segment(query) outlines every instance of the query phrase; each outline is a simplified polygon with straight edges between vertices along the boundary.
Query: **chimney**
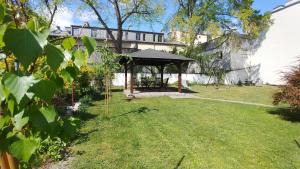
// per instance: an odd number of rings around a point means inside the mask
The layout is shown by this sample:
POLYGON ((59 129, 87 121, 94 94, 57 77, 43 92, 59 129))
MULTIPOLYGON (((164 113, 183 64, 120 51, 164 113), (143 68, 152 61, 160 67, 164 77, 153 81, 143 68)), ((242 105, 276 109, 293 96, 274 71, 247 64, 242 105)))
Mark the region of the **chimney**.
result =
POLYGON ((90 27, 90 26, 89 22, 84 22, 83 28, 84 27, 90 27))

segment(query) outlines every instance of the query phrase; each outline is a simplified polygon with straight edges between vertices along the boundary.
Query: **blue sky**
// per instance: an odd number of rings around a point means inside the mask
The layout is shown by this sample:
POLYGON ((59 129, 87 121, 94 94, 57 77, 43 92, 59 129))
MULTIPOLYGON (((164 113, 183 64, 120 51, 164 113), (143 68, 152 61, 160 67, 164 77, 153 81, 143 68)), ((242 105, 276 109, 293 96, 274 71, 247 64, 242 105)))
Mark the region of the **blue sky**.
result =
MULTIPOLYGON (((101 26, 97 20, 97 19, 92 11, 91 11, 87 8, 85 12, 81 12, 75 11, 77 10, 71 7, 75 4, 67 4, 62 11, 62 12, 55 17, 55 21, 56 25, 58 25, 62 27, 69 26, 72 24, 77 24, 81 25, 84 21, 88 21, 92 26, 101 26), (79 16, 78 13, 79 13, 83 14, 79 16)), ((162 2, 164 2, 166 7, 166 11, 164 17, 160 18, 160 22, 149 24, 151 23, 141 23, 137 25, 124 25, 124 29, 138 30, 159 32, 163 30, 164 25, 170 16, 174 13, 177 8, 174 4, 174 0, 166 0, 162 2)), ((283 5, 288 0, 254 0, 253 8, 260 10, 262 12, 270 11, 275 7, 279 5, 283 5)), ((116 28, 115 27, 117 26, 112 22, 109 23, 110 27, 116 28)))

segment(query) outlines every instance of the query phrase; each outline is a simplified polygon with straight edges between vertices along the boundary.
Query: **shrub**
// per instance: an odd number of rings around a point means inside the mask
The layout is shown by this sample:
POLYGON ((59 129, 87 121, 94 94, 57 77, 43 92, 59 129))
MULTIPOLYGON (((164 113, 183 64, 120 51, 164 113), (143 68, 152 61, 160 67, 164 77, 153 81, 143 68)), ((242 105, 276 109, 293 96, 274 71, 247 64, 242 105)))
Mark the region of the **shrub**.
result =
POLYGON ((242 81, 240 79, 237 84, 237 86, 242 87, 243 85, 242 81))
POLYGON ((93 100, 92 100, 91 96, 87 95, 86 95, 79 100, 81 104, 91 105, 91 104, 93 100))
POLYGON ((285 73, 283 77, 287 85, 281 86, 281 90, 273 95, 274 100, 273 103, 273 104, 277 105, 281 102, 285 103, 289 103, 292 108, 298 110, 300 110, 300 62, 299 65, 295 67, 292 68, 291 71, 285 73))
POLYGON ((44 155, 47 157, 45 158, 50 158, 56 161, 63 159, 65 155, 65 150, 66 146, 67 146, 65 142, 58 137, 50 138, 49 136, 48 138, 42 141, 41 145, 38 150, 39 153, 44 155))

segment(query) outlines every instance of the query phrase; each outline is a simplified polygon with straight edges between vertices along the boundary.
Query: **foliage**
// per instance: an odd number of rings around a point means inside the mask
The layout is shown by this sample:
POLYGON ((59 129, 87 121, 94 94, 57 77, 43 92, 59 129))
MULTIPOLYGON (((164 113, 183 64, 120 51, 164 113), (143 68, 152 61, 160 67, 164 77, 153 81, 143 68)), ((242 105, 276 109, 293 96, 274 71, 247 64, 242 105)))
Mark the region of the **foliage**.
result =
POLYGON ((237 86, 242 87, 243 85, 243 83, 240 79, 237 84, 237 86))
POLYGON ((300 111, 300 63, 297 64, 299 65, 291 69, 291 71, 285 73, 283 77, 283 78, 286 82, 286 84, 280 88, 282 90, 273 95, 274 101, 273 103, 276 105, 280 103, 281 102, 289 103, 292 108, 297 110, 300 111))
POLYGON ((178 0, 179 9, 172 19, 171 19, 169 24, 172 29, 178 30, 184 32, 185 34, 183 41, 185 41, 190 46, 194 46, 197 35, 202 34, 207 34, 214 38, 224 35, 236 30, 241 30, 250 37, 258 37, 260 33, 266 29, 270 24, 270 13, 260 14, 260 12, 252 8, 253 0, 215 0, 178 0))
POLYGON ((107 116, 109 113, 109 101, 111 94, 111 82, 113 78, 115 72, 120 69, 119 58, 121 55, 113 53, 106 45, 105 47, 99 48, 97 51, 99 54, 101 58, 101 63, 99 68, 99 72, 103 72, 102 73, 104 76, 105 95, 105 108, 106 106, 105 112, 107 116))
POLYGON ((78 86, 80 91, 80 95, 83 96, 89 94, 93 94, 91 93, 95 91, 92 89, 96 87, 92 84, 92 83, 94 79, 95 73, 95 68, 91 66, 83 66, 80 71, 80 74, 78 78, 78 86))
MULTIPOLYGON (((20 165, 30 163, 32 155, 36 153, 42 142, 49 137, 53 138, 58 137, 67 142, 75 136, 79 124, 77 119, 71 118, 63 118, 59 116, 55 108, 52 104, 52 99, 55 93, 61 89, 64 83, 71 83, 77 78, 80 68, 87 62, 81 58, 86 58, 90 55, 81 49, 76 49, 75 52, 69 48, 59 45, 55 45, 48 41, 49 32, 48 25, 44 25, 45 22, 41 22, 28 10, 20 12, 14 4, 0 2, 0 13, 5 14, 0 16, 0 23, 2 34, 0 34, 0 44, 1 62, 5 65, 5 69, 0 73, 0 99, 1 103, 0 120, 0 152, 8 152, 14 156, 20 163, 20 165), (16 58, 16 62, 18 62, 12 70, 7 63, 8 58, 16 58)), ((88 41, 94 41, 89 38, 88 41)))
POLYGON ((97 17, 100 24, 105 28, 113 43, 116 49, 116 53, 122 53, 122 45, 123 29, 123 25, 128 24, 134 24, 138 23, 141 19, 148 21, 159 20, 158 16, 162 13, 163 9, 158 0, 153 0, 120 0, 122 1, 116 0, 104 0, 106 1, 98 0, 82 0, 86 5, 90 7, 93 11, 97 17), (114 35, 108 25, 113 22, 114 19, 117 26, 117 35, 114 35), (111 15, 108 15, 113 12, 111 11, 115 12, 111 15))
POLYGON ((41 146, 39 147, 38 152, 39 154, 46 155, 46 158, 50 158, 56 161, 63 159, 65 154, 65 149, 67 145, 65 142, 58 137, 50 138, 49 136, 48 138, 44 140, 41 142, 41 146))
POLYGON ((92 100, 91 96, 87 95, 84 96, 79 100, 81 104, 91 105, 91 104, 93 100, 92 100))

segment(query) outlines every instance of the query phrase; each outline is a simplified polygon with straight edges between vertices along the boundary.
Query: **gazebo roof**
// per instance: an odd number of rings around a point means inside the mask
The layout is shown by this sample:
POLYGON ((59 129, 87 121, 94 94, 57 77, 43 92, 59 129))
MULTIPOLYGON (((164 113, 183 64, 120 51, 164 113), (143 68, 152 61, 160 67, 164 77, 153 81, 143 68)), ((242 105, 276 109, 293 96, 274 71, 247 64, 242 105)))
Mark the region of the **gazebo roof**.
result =
POLYGON ((160 61, 158 60, 167 61, 173 61, 184 62, 193 61, 193 59, 182 56, 177 55, 169 53, 156 50, 152 49, 145 49, 147 50, 143 50, 129 54, 134 60, 145 60, 160 61))

